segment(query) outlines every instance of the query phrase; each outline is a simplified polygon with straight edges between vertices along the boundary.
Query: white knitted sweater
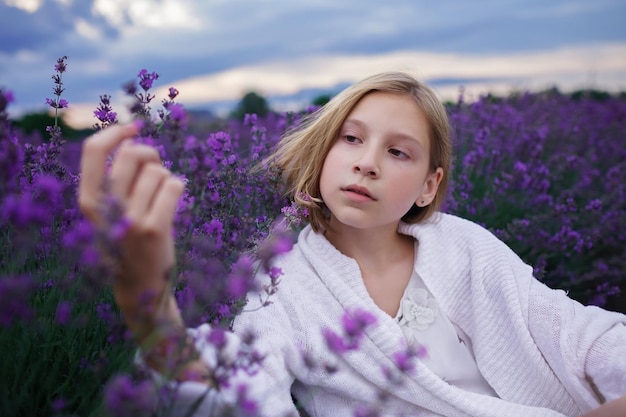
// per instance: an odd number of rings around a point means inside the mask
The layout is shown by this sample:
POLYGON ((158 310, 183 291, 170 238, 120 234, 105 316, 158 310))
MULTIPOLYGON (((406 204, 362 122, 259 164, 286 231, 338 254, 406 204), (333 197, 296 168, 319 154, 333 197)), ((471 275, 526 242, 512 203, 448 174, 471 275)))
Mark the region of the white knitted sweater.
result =
MULTIPOLYGON (((400 386, 388 386, 382 371, 382 366, 393 367, 391 356, 402 348, 404 337, 398 323, 377 307, 364 286, 357 263, 339 252, 321 235, 307 227, 300 233, 297 245, 277 262, 285 274, 271 305, 251 313, 244 313, 235 320, 235 333, 248 329, 258 336, 257 348, 268 355, 260 373, 246 380, 252 385, 249 394, 257 399, 264 415, 280 416, 295 413, 290 391, 310 416, 352 416, 355 407, 376 400, 376 386, 391 392, 383 407, 384 415, 457 416, 576 416, 596 407, 604 400, 610 400, 626 394, 626 316, 593 307, 585 307, 567 297, 564 291, 550 289, 532 277, 532 269, 521 261, 509 248, 482 227, 454 216, 441 214, 425 224, 412 225, 400 224, 399 232, 415 237, 419 243, 415 269, 439 304, 440 309, 470 338, 479 369, 500 398, 494 398, 464 391, 444 382, 419 361, 414 373, 404 379, 400 386), (359 351, 347 354, 344 361, 337 361, 325 346, 322 329, 327 328, 340 332, 340 318, 345 309, 367 309, 377 317, 377 325, 368 330, 359 351), (302 351, 318 363, 337 363, 339 371, 330 375, 322 369, 312 370, 303 364, 302 351)), ((181 392, 187 401, 200 389, 189 382, 181 392)), ((258 308, 257 297, 251 297, 247 310, 258 308)), ((206 360, 211 363, 211 350, 203 348, 206 360)), ((232 397, 233 393, 223 392, 222 397, 232 397)))

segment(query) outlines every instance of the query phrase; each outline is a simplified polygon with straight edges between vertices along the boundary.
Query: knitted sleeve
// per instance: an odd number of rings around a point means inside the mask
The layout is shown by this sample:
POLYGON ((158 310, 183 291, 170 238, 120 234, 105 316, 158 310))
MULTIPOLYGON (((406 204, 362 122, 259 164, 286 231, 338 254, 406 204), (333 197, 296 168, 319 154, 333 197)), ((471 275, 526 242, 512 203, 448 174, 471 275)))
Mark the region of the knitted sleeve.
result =
POLYGON ((169 417, 207 417, 228 415, 289 416, 299 416, 290 396, 291 380, 287 373, 280 354, 276 351, 267 350, 268 345, 261 340, 254 344, 254 352, 248 344, 242 342, 243 335, 213 329, 207 323, 196 328, 188 329, 188 334, 193 340, 202 360, 215 372, 217 379, 223 377, 222 385, 219 390, 201 383, 190 381, 176 382, 148 367, 138 351, 135 357, 135 363, 150 373, 157 385, 163 387, 163 393, 167 393, 167 400, 162 403, 159 411, 169 417), (251 353, 265 355, 261 367, 243 367, 250 357, 251 353), (265 349, 261 350, 256 349, 261 343, 265 349))
POLYGON ((528 316, 529 328, 533 337, 545 358, 575 399, 583 409, 594 408, 603 403, 626 395, 626 316, 593 306, 585 306, 569 298, 564 291, 551 289, 538 281, 533 279, 529 289, 528 302, 528 316))
POLYGON ((264 357, 258 374, 262 376, 250 384, 251 393, 259 404, 261 415, 282 416, 298 416, 297 412, 291 396, 291 386, 294 381, 293 368, 300 365, 300 354, 294 343, 295 338, 293 324, 284 307, 283 303, 276 302, 264 307, 260 307, 258 299, 251 299, 244 310, 236 319, 234 325, 234 332, 242 338, 253 338, 253 344, 256 351, 264 357))
MULTIPOLYGON (((136 362, 148 370, 159 384, 167 387, 172 394, 169 409, 164 415, 171 417, 206 417, 228 415, 251 415, 285 417, 290 416, 299 416, 291 396, 291 386, 295 378, 290 370, 301 363, 299 352, 295 348, 293 322, 286 310, 285 303, 273 302, 267 306, 262 306, 263 303, 256 294, 250 294, 248 304, 235 320, 233 332, 218 330, 206 324, 188 330, 188 334, 193 340, 201 359, 216 375, 221 382, 219 390, 194 381, 175 382, 160 374, 147 368, 139 354, 136 355, 136 362), (245 366, 253 362, 257 362, 256 366, 245 366)), ((277 296, 281 297, 288 296, 282 289, 277 296)), ((268 278, 263 275, 256 277, 261 280, 268 278)))

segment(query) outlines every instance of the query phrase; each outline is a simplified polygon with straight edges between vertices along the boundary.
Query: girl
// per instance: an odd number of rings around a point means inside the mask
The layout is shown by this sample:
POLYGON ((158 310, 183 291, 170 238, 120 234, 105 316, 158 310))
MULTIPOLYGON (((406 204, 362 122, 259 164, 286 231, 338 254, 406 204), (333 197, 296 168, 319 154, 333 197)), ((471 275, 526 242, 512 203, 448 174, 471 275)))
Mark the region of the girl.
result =
MULTIPOLYGON (((551 290, 532 277, 532 268, 524 264, 511 250, 482 227, 465 220, 438 212, 446 190, 450 170, 451 146, 446 112, 431 89, 406 74, 391 72, 369 77, 339 94, 301 128, 285 137, 269 160, 276 164, 296 201, 310 210, 310 224, 303 229, 294 248, 276 262, 285 274, 271 305, 239 316, 234 323, 235 334, 255 337, 255 347, 266 356, 257 375, 238 375, 247 382, 246 395, 258 401, 260 415, 297 415, 291 394, 310 416, 346 416, 384 391, 383 415, 462 416, 535 416, 626 415, 626 317, 594 307, 584 307, 557 290, 551 290), (343 320, 345 329, 365 332, 355 351, 335 337, 343 320), (328 372, 328 367, 313 367, 310 363, 329 364, 335 357, 327 347, 344 353, 339 372, 328 372), (414 350, 423 345, 427 352, 408 367, 402 350, 414 350), (400 369, 402 378, 391 378, 400 369)), ((122 202, 131 225, 121 244, 123 258, 114 287, 116 300, 139 343, 146 364, 157 372, 165 373, 173 361, 184 364, 176 368, 173 378, 182 382, 176 409, 182 416, 196 399, 201 403, 196 415, 218 415, 214 408, 244 395, 236 380, 225 390, 205 389, 213 384, 211 373, 217 358, 207 341, 208 325, 187 333, 166 278, 174 263, 170 224, 184 185, 161 165, 156 150, 124 140, 138 133, 134 125, 112 127, 91 137, 84 144, 80 190, 80 205, 88 218, 99 224, 100 189, 108 156, 121 142, 108 176, 114 193, 122 202), (148 293, 153 295, 148 310, 139 302, 148 293)), ((250 297, 247 311, 261 306, 256 297, 250 297)), ((261 274, 257 278, 263 283, 270 279, 261 274)))

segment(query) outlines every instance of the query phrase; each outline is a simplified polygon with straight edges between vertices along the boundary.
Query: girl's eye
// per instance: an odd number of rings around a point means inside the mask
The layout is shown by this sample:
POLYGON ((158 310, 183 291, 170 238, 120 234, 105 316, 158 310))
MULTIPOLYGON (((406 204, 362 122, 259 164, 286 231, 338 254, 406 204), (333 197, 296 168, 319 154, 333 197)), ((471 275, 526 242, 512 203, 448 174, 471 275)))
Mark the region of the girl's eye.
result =
POLYGON ((345 135, 344 138, 348 143, 356 143, 360 142, 360 139, 354 136, 350 135, 345 135))
POLYGON ((397 149, 393 149, 393 148, 389 150, 389 153, 393 155, 394 156, 405 159, 409 156, 405 153, 397 149))

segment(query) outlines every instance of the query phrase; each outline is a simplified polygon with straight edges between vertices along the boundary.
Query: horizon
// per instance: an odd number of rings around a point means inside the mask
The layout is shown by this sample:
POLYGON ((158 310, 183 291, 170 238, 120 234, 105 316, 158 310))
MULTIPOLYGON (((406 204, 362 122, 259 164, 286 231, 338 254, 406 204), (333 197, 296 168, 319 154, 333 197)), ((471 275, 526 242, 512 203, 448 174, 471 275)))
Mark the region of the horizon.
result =
POLYGON ((252 1, 138 0, 131 2, 96 0, 3 0, 0 4, 0 53, 1 87, 12 90, 16 99, 11 108, 12 115, 45 109, 45 98, 51 96, 51 77, 57 57, 69 56, 64 96, 70 103, 68 119, 76 124, 91 125, 100 94, 111 94, 114 107, 123 108, 124 98, 120 87, 144 68, 161 74, 154 90, 160 100, 171 85, 181 91, 178 101, 190 108, 204 107, 219 113, 242 97, 246 91, 255 91, 283 110, 293 109, 312 99, 312 93, 336 93, 337 89, 378 71, 393 69, 410 71, 433 87, 443 101, 454 99, 462 88, 468 98, 490 93, 501 95, 516 91, 536 91, 554 87, 564 92, 594 88, 613 93, 626 89, 626 29, 620 17, 626 15, 626 4, 617 0, 556 0, 548 4, 538 0, 481 0, 469 4, 460 0, 450 0, 435 4, 411 0, 398 0, 391 4, 380 4, 372 0, 347 0, 339 4, 325 0, 304 3, 281 0, 252 1))

